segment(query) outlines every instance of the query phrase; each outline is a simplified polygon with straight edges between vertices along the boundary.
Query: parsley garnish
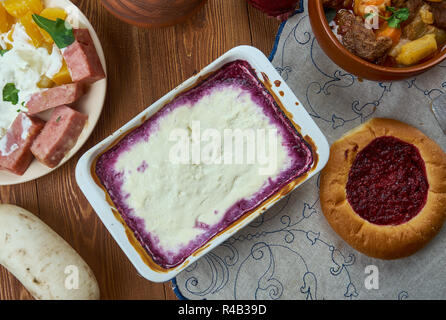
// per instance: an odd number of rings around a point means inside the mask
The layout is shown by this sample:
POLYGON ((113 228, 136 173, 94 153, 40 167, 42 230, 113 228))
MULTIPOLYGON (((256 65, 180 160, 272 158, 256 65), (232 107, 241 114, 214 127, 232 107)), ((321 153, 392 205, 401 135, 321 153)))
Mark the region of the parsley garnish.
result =
POLYGON ((67 47, 73 43, 75 39, 72 27, 67 24, 64 20, 57 18, 54 22, 54 20, 47 19, 43 17, 33 13, 32 17, 36 24, 43 29, 48 32, 48 33, 52 38, 57 46, 61 49, 67 47))
POLYGON ((61 120, 61 116, 60 116, 56 119, 56 123, 57 123, 61 120))
POLYGON ((0 49, 0 56, 2 56, 7 52, 10 50, 6 49, 0 49))
MULTIPOLYGON (((393 13, 390 17, 386 17, 380 16, 379 17, 388 22, 388 26, 391 28, 400 28, 401 23, 409 19, 410 13, 409 9, 405 8, 397 9, 394 7, 387 6, 385 10, 393 13)), ((365 14, 364 18, 367 19, 375 16, 375 13, 371 12, 366 14, 365 14)))
POLYGON ((18 96, 19 90, 16 88, 14 83, 8 83, 4 86, 3 91, 3 101, 10 102, 14 105, 17 105, 19 98, 18 96))
POLYGON ((390 28, 400 28, 400 24, 405 21, 409 19, 410 13, 409 9, 407 8, 395 9, 397 8, 386 6, 386 10, 391 12, 393 13, 391 17, 386 19, 390 28))

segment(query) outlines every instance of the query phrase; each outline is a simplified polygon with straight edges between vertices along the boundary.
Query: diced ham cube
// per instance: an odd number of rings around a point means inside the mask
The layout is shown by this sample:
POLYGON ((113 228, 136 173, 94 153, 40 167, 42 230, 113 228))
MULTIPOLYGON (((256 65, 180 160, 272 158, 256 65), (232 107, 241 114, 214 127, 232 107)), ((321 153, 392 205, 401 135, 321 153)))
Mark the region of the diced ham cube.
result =
POLYGON ((63 50, 63 55, 71 75, 73 82, 79 82, 92 83, 101 79, 105 78, 105 73, 95 47, 92 39, 89 33, 88 29, 74 29, 75 42, 63 50))
POLYGON ((50 119, 46 124, 41 133, 36 139, 31 147, 31 151, 38 160, 45 165, 51 168, 56 167, 62 160, 65 156, 75 145, 86 123, 88 116, 78 112, 66 106, 61 106, 54 109, 50 119))
POLYGON ((85 89, 83 83, 70 83, 72 84, 67 84, 48 89, 44 91, 36 93, 33 95, 27 104, 28 114, 33 115, 46 110, 60 106, 69 104, 73 103, 79 99, 85 93, 85 89))
POLYGON ((33 156, 30 150, 33 142, 39 134, 46 123, 38 118, 30 117, 24 113, 20 113, 10 127, 5 135, 0 140, 0 168, 5 169, 17 175, 23 175, 30 165, 33 159, 33 156))

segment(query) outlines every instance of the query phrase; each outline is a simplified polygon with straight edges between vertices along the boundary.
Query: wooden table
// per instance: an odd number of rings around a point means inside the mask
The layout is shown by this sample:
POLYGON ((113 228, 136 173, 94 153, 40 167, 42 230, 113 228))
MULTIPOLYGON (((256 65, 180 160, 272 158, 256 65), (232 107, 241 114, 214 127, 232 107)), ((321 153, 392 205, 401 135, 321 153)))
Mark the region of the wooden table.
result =
MULTIPOLYGON (((143 29, 131 26, 121 22, 107 12, 101 5, 99 0, 73 0, 91 21, 102 43, 107 60, 108 76, 108 92, 102 116, 93 134, 81 151, 66 164, 52 174, 32 182, 16 186, 0 187, 0 202, 18 205, 27 209, 36 214, 74 247, 92 268, 99 282, 102 299, 176 299, 169 283, 163 284, 152 283, 139 276, 124 254, 112 238, 82 194, 75 181, 75 167, 80 155, 120 127, 158 99, 228 50, 238 45, 253 45, 268 55, 272 49, 279 22, 266 16, 251 7, 243 0, 210 0, 202 10, 186 23, 172 27, 159 29, 143 29)), ((0 266, 0 299, 33 299, 30 295, 12 275, 0 266)))

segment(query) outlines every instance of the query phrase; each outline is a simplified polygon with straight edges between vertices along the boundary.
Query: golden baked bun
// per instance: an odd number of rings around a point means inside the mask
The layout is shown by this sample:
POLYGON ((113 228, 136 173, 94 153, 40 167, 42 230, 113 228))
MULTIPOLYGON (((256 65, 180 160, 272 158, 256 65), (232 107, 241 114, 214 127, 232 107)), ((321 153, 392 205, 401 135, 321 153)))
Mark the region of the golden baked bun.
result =
POLYGON ((390 119, 375 118, 351 131, 332 145, 330 157, 327 165, 321 174, 320 195, 322 210, 331 227, 349 244, 357 250, 369 256, 382 259, 396 259, 411 255, 425 246, 440 230, 446 218, 446 155, 436 143, 416 128, 401 122, 390 119))

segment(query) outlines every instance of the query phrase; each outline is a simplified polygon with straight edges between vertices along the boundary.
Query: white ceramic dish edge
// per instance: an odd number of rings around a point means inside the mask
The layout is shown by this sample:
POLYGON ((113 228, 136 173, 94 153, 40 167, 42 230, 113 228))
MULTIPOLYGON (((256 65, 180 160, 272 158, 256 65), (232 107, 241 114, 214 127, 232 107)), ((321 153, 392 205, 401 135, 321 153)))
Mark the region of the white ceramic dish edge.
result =
POLYGON ((192 255, 180 265, 165 272, 160 272, 152 269, 145 263, 128 239, 124 227, 115 217, 103 191, 96 183, 91 174, 91 168, 95 159, 124 133, 140 125, 144 119, 148 118, 154 114, 177 95, 194 84, 200 77, 217 70, 227 63, 235 60, 242 59, 248 61, 256 71, 259 78, 262 79, 262 72, 267 75, 272 84, 277 80, 281 81, 281 86, 272 88, 288 112, 293 115, 293 119, 301 128, 301 134, 304 136, 308 135, 316 145, 319 159, 317 165, 306 178, 297 185, 293 190, 322 170, 328 161, 329 153, 329 146, 327 140, 306 110, 264 54, 256 48, 248 46, 239 46, 229 51, 179 86, 167 94, 103 141, 85 153, 80 159, 76 168, 76 179, 80 188, 110 233, 135 267, 141 276, 153 282, 164 282, 173 278, 185 268, 225 241, 250 223, 262 213, 280 200, 280 198, 265 206, 260 207, 238 224, 230 227, 209 241, 196 255, 192 255), (284 93, 282 98, 279 90, 284 93))

